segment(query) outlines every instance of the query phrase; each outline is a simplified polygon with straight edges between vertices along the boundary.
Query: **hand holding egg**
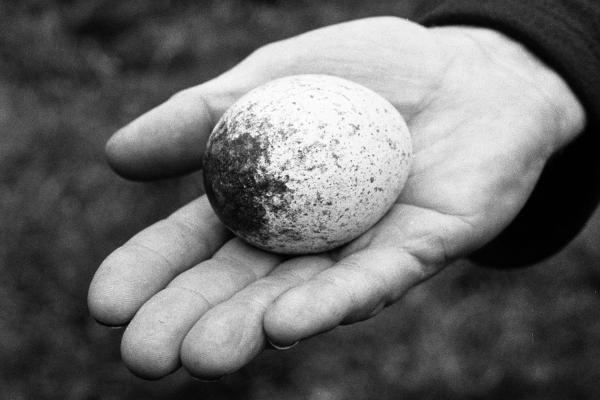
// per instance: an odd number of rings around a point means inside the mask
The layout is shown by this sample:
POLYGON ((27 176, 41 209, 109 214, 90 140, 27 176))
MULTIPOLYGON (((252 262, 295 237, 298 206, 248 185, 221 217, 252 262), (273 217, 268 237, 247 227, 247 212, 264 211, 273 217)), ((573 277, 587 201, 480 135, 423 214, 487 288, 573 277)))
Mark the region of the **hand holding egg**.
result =
POLYGON ((139 376, 158 379, 183 366, 194 376, 212 378, 228 374, 247 364, 270 342, 283 347, 338 326, 370 318, 402 297, 410 288, 434 275, 456 258, 469 254, 497 236, 521 210, 554 148, 567 138, 564 126, 576 127, 578 108, 551 108, 574 97, 542 64, 536 64, 523 47, 490 31, 464 27, 427 29, 403 19, 380 17, 354 21, 323 28, 266 46, 220 76, 182 92, 120 130, 107 145, 110 164, 124 176, 146 179, 171 176, 199 169, 204 158, 206 188, 213 206, 204 195, 134 236, 105 260, 90 285, 89 304, 92 315, 106 325, 128 325, 122 340, 122 359, 139 376), (414 151, 412 156, 408 131, 396 108, 409 123, 414 151), (280 253, 307 253, 296 257, 282 257, 280 253), (544 101, 553 87, 555 102, 544 101), (223 223, 247 242, 233 237, 223 223), (399 196, 410 165, 410 178, 399 196))

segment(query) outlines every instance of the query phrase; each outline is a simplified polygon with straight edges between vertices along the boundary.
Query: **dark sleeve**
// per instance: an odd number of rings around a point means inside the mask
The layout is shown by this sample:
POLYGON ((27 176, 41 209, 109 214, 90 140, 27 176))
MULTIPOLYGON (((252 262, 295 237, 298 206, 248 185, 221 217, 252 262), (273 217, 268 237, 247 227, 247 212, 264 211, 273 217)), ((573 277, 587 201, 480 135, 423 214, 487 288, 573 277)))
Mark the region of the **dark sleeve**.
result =
POLYGON ((549 161, 527 203, 511 225, 494 240, 472 256, 473 260, 484 265, 506 268, 532 264, 556 253, 572 240, 582 229, 595 209, 600 198, 600 139, 598 130, 600 117, 600 0, 446 0, 416 16, 417 21, 427 26, 456 25, 468 25, 488 27, 502 32, 522 43, 563 77, 586 109, 587 123, 584 133, 549 161))

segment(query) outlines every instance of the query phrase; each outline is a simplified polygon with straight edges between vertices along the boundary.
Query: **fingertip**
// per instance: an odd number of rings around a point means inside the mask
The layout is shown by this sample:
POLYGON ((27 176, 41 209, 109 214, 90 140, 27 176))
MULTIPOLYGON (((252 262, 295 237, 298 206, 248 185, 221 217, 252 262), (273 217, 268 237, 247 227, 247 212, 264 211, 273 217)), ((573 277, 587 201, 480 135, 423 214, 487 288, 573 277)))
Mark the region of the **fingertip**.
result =
POLYGON ((94 277, 88 291, 88 296, 87 300, 89 313, 98 323, 110 327, 119 327, 129 323, 135 312, 130 305, 125 302, 118 301, 109 288, 107 288, 101 277, 94 277))
POLYGON ((129 368, 139 375, 156 377, 165 376, 175 371, 180 365, 180 351, 183 339, 197 320, 204 314, 210 305, 204 301, 199 301, 199 297, 194 292, 172 287, 168 287, 155 295, 141 307, 123 335, 122 346, 122 355, 129 368))
POLYGON ((264 330, 269 340, 275 347, 284 348, 291 346, 303 339, 325 330, 332 328, 335 324, 329 327, 321 316, 320 308, 318 305, 319 300, 313 291, 310 299, 307 299, 305 290, 301 287, 289 290, 279 298, 268 308, 264 317, 264 330))
POLYGON ((292 349, 300 343, 300 341, 293 342, 292 344, 288 345, 280 345, 275 343, 269 338, 267 338, 268 346, 269 344, 268 348, 279 351, 283 351, 292 349))
POLYGON ((121 344, 121 352, 123 360, 130 370, 137 375, 152 379, 168 375, 180 367, 179 353, 182 341, 189 330, 209 305, 197 303, 197 297, 190 292, 172 288, 168 288, 159 292, 142 306, 124 332, 121 344))
POLYGON ((108 163, 115 172, 126 178, 136 180, 146 180, 171 177, 200 168, 206 142, 212 129, 213 118, 209 105, 200 91, 190 89, 178 93, 162 104, 147 112, 116 132, 106 143, 105 152, 108 163))
POLYGON ((88 297, 88 309, 92 318, 99 324, 109 328, 120 328, 127 324, 131 317, 125 313, 113 303, 102 301, 105 299, 99 299, 98 296, 92 295, 90 290, 88 297))
POLYGON ((156 273, 152 268, 160 268, 155 265, 155 261, 127 246, 122 246, 109 255, 100 266, 93 278, 88 291, 88 306, 91 316, 102 324, 110 326, 118 326, 127 324, 133 317, 137 311, 148 299, 161 288, 163 282, 155 278, 156 273), (138 270, 131 267, 141 263, 146 266, 147 270, 146 274, 140 274, 138 270))
POLYGON ((131 136, 129 136, 126 127, 114 133, 112 137, 105 143, 105 152, 106 160, 108 164, 114 172, 127 179, 134 180, 147 180, 145 171, 135 162, 137 150, 131 136))
POLYGON ((193 170, 199 162, 195 163, 184 162, 184 158, 179 159, 167 153, 169 145, 165 143, 158 144, 160 138, 153 139, 157 144, 147 143, 148 139, 142 139, 140 135, 144 132, 139 132, 133 123, 115 132, 105 145, 105 156, 108 164, 113 171, 125 179, 136 181, 148 181, 156 179, 173 177, 179 174, 193 170), (162 147, 166 153, 161 155, 158 147, 162 147))
POLYGON ((225 309, 213 309, 208 313, 193 327, 184 340, 181 347, 181 362, 184 368, 193 376, 199 379, 216 379, 236 371, 257 355, 264 346, 264 341, 260 321, 246 315, 238 311, 235 307, 225 309))
POLYGON ((229 338, 221 337, 216 337, 205 331, 199 334, 197 329, 194 334, 186 336, 182 344, 180 357, 182 365, 192 377, 202 380, 212 380, 233 372, 238 369, 230 354, 223 350, 223 343, 222 338, 226 342, 229 338))
POLYGON ((136 353, 138 349, 122 348, 121 349, 121 356, 123 363, 131 373, 142 379, 149 380, 157 380, 166 376, 173 371, 170 370, 166 370, 161 363, 157 363, 155 359, 150 356, 145 355, 141 353, 136 353))
POLYGON ((222 365, 212 364, 201 359, 202 355, 189 348, 184 340, 184 346, 182 346, 182 350, 181 361, 183 369, 187 371, 192 378, 199 381, 214 381, 218 380, 224 376, 234 372, 238 368, 224 368, 222 365))
POLYGON ((122 360, 129 370, 136 375, 142 378, 150 380, 155 380, 163 377, 177 370, 180 364, 176 353, 173 355, 169 348, 165 348, 160 340, 153 342, 151 337, 140 338, 136 329, 132 330, 128 327, 125 331, 121 343, 121 354, 122 360))

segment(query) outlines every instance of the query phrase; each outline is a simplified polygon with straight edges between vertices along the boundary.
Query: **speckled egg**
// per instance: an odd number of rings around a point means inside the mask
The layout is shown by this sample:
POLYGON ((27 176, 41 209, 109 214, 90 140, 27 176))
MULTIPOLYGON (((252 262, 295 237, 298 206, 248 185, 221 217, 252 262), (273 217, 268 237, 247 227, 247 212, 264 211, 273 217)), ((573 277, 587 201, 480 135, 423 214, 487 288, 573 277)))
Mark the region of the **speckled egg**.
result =
POLYGON ((228 109, 216 125, 209 139, 204 160, 204 178, 206 193, 215 212, 226 226, 238 236, 253 245, 266 250, 286 254, 316 253, 334 248, 352 240, 374 225, 393 205, 407 179, 412 155, 410 134, 402 117, 388 101, 369 89, 347 80, 327 75, 297 75, 274 80, 249 92, 228 109))

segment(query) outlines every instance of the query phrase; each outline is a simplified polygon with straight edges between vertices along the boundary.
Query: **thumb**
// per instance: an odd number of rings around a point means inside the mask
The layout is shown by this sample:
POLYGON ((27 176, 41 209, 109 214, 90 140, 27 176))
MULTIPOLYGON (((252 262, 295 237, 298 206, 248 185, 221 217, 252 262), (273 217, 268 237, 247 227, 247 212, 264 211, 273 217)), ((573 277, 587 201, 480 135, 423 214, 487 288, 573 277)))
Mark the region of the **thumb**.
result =
POLYGON ((105 145, 108 162, 115 171, 126 178, 140 180, 164 178, 190 172, 201 167, 207 140, 214 125, 228 107, 247 91, 272 78, 259 66, 261 57, 251 56, 230 70, 214 79, 194 87, 186 89, 176 94, 162 104, 147 112, 116 132, 105 145))

